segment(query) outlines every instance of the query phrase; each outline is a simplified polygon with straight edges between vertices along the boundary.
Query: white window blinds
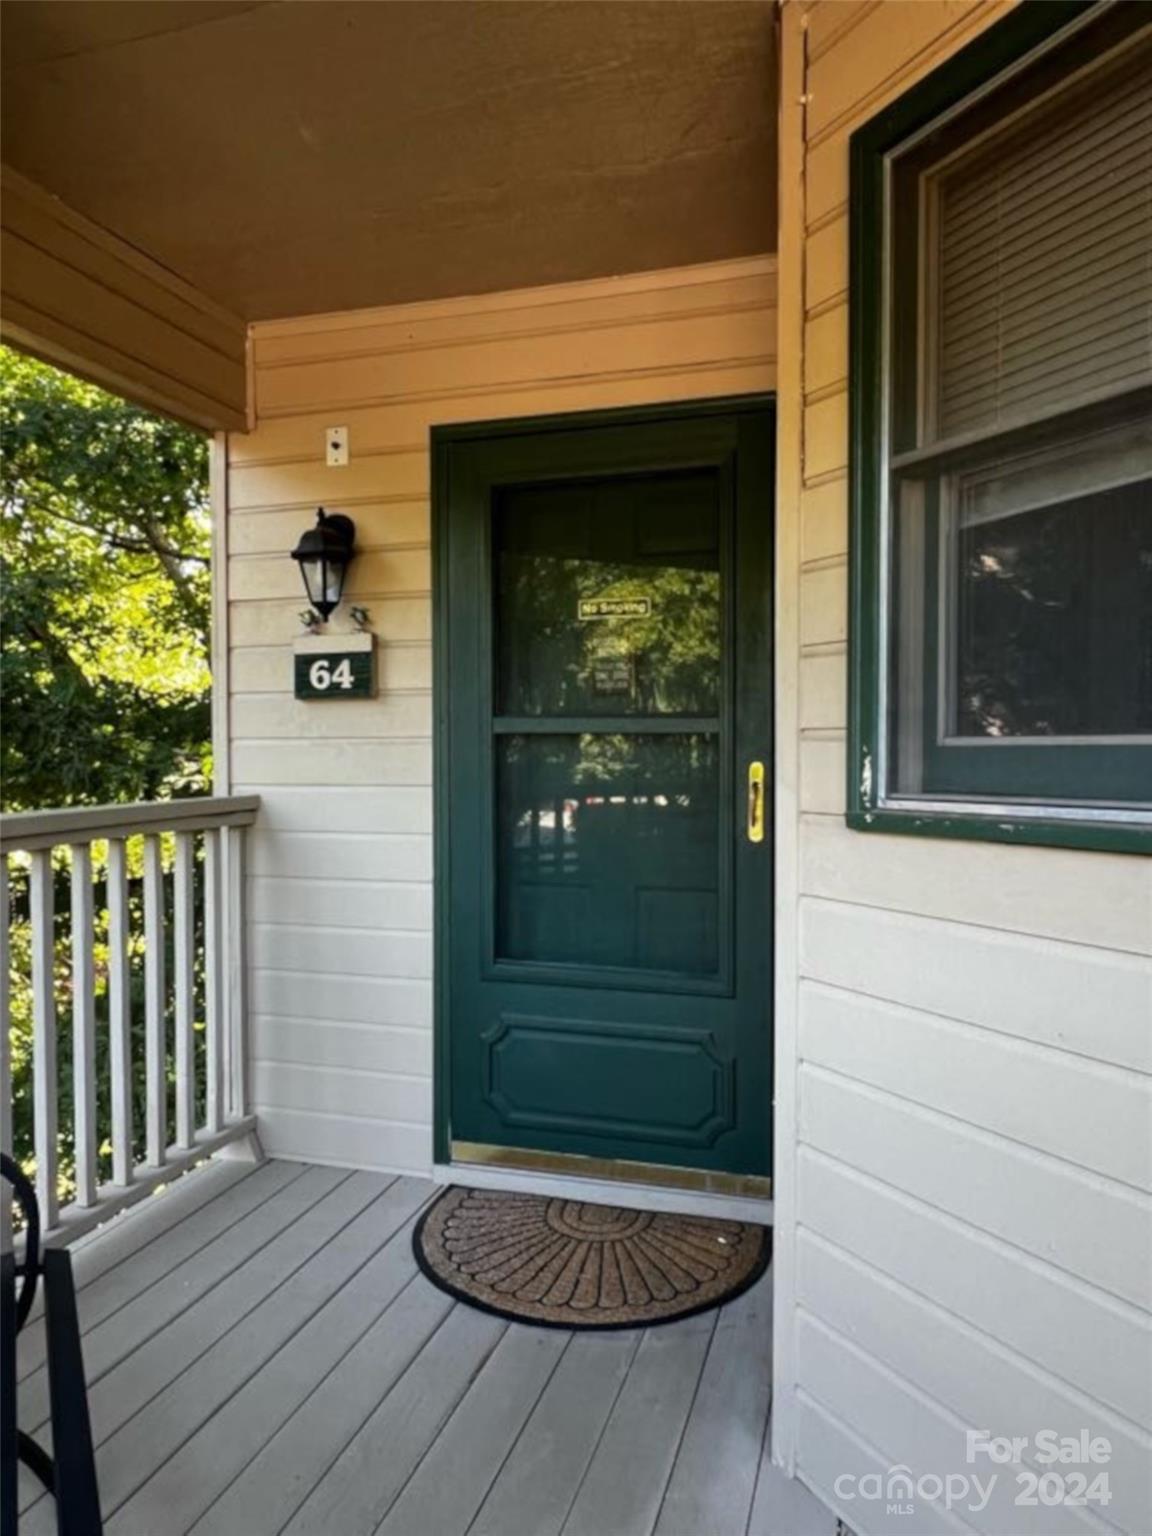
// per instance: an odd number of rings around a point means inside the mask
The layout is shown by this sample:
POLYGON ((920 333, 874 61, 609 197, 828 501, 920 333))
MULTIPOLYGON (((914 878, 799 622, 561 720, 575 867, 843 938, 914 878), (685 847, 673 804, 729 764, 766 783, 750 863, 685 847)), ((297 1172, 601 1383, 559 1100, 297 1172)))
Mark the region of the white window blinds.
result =
POLYGON ((927 274, 937 322, 934 365, 929 362, 928 436, 948 437, 1046 413, 1085 397, 1130 388, 1152 380, 1152 48, 1146 43, 1129 52, 1121 67, 1100 72, 1049 110, 1039 109, 936 178, 935 231, 927 274))

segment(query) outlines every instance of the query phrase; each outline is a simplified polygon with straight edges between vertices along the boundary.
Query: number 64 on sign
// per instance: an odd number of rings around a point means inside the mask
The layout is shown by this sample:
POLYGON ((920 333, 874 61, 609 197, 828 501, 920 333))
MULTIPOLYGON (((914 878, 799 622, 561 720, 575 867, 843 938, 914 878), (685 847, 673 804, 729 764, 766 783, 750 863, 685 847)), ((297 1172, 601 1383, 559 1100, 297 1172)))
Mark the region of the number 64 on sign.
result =
POLYGON ((309 636, 296 641, 294 660, 294 692, 296 698, 311 700, 371 697, 375 692, 374 659, 374 637, 368 633, 350 636, 333 637, 309 636))

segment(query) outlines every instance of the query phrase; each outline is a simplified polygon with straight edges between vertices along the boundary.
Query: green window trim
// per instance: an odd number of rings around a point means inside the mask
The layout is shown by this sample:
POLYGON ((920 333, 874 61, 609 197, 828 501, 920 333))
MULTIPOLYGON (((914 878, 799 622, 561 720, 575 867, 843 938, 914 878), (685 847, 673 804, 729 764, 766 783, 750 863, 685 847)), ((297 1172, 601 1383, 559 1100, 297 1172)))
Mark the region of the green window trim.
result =
POLYGON ((882 513, 888 464, 882 448, 886 394, 884 308, 887 157, 925 127, 1056 35, 1080 24, 1090 13, 1109 14, 1109 27, 1144 24, 1139 7, 1113 7, 1104 0, 1068 0, 1058 8, 1039 0, 1024 0, 1020 6, 855 132, 850 139, 849 262, 849 455, 850 516, 849 587, 849 682, 846 823, 853 830, 1148 854, 1152 853, 1152 815, 1085 803, 1052 805, 997 797, 889 796, 879 781, 884 758, 881 673, 886 664, 887 631, 882 606, 887 558, 882 513))

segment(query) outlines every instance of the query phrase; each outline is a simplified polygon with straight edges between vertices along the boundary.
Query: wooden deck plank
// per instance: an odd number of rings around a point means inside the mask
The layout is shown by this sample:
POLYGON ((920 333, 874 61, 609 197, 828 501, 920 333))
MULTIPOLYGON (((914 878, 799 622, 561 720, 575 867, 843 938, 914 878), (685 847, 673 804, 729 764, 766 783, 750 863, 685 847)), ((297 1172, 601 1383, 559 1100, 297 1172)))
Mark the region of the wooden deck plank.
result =
MULTIPOLYGON (((213 1157, 189 1171, 175 1174, 170 1182, 159 1186, 147 1200, 130 1205, 100 1225, 86 1231, 69 1244, 77 1290, 140 1248, 150 1243, 201 1207, 268 1164, 263 1162, 213 1157)), ((295 1164, 299 1171, 303 1171, 304 1164, 295 1164)))
MULTIPOLYGON (((237 1349, 247 1354, 249 1363, 291 1323, 294 1290, 306 1291, 299 1307, 320 1303, 307 1322, 291 1333, 270 1359, 209 1417, 121 1508, 107 1527, 108 1532, 188 1530, 251 1461, 314 1388, 387 1311, 417 1272, 410 1235, 416 1214, 435 1188, 426 1181, 405 1178, 381 1195, 310 1267, 322 1272, 311 1276, 303 1271, 267 1304, 245 1321, 243 1341, 222 1340, 196 1367, 205 1378, 208 1404, 238 1371, 237 1349), (365 1263, 355 1267, 362 1235, 377 1246, 365 1263), (337 1288, 329 1299, 323 1300, 324 1287, 330 1282, 337 1288)), ((198 1384, 192 1380, 178 1388, 178 1404, 185 1415, 198 1384)))
MULTIPOLYGON (((109 1219, 106 1223, 86 1231, 68 1246, 72 1259, 74 1283, 78 1294, 100 1276, 161 1237, 166 1232, 264 1165, 213 1160, 188 1174, 175 1176, 170 1184, 159 1186, 151 1199, 133 1204, 109 1219)), ((38 1294, 31 1308, 25 1334, 33 1321, 43 1316, 43 1297, 38 1294)))
MULTIPOLYGON (((269 1336, 281 1343, 311 1312, 298 1304, 319 1270, 332 1274, 328 1295, 336 1283, 337 1266, 349 1257, 342 1243, 344 1232, 392 1180, 379 1174, 339 1174, 335 1183, 316 1202, 239 1269, 101 1379, 88 1394, 105 1526, 122 1503, 218 1408, 273 1351, 269 1336)), ((50 1516, 41 1526, 29 1521, 21 1536, 52 1528, 50 1516)), ((50 1499, 36 1506, 38 1516, 50 1499)))
MULTIPOLYGON (((434 1190, 424 1181, 272 1163, 217 1177, 207 1169, 82 1245, 91 1326, 86 1343, 102 1500, 109 1536, 553 1536, 834 1536, 835 1517, 770 1464, 766 1444, 770 1383, 770 1288, 767 1279, 718 1312, 645 1331, 571 1334, 510 1324, 453 1301, 419 1274, 409 1246, 415 1215, 434 1190)), ((47 1536, 54 1528, 53 1504, 23 1491, 22 1536, 47 1536)), ((25 1391, 20 1419, 30 1425, 25 1391)))
POLYGON ((200 1316, 186 1318, 178 1356, 182 1374, 172 1378, 170 1347, 143 1362, 141 1350, 117 1376, 115 1410, 102 1400, 97 1460, 106 1520, 160 1466, 280 1347, 375 1249, 378 1234, 365 1211, 391 1181, 381 1175, 358 1173, 345 1180, 196 1309, 200 1316))
POLYGON ((771 1462, 770 1436, 766 1434, 758 1475, 756 1491, 747 1529, 747 1536, 837 1536, 838 1527, 836 1515, 821 1503, 796 1479, 789 1478, 771 1462))
MULTIPOLYGON (((177 1192, 157 1198, 155 1231, 150 1222, 127 1220, 128 1215, 146 1211, 147 1202, 113 1224, 104 1242, 73 1257, 73 1270, 81 1329, 85 1333, 199 1252, 206 1245, 304 1173, 303 1164, 267 1164, 244 1179, 222 1181, 206 1176, 197 1189, 198 1176, 187 1177, 189 1195, 205 1195, 203 1201, 177 1200, 177 1192)), ((21 1380, 43 1364, 45 1356, 44 1321, 40 1316, 21 1332, 18 1349, 21 1380)))
POLYGON ((509 1327, 379 1528, 376 1536, 425 1536, 433 1530, 440 1536, 463 1536, 502 1465, 554 1373, 571 1337, 566 1331, 518 1326, 509 1327))
POLYGON ((416 1277, 348 1354, 337 1365, 194 1527, 192 1536, 272 1536, 286 1525, 440 1326, 454 1305, 450 1298, 416 1277))
POLYGON ((744 1532, 752 1505, 771 1392, 771 1289, 766 1275, 753 1287, 721 1310, 695 1399, 656 1526, 656 1536, 698 1536, 702 1532, 744 1532))
POLYGON ((605 1536, 606 1532, 648 1536, 653 1530, 696 1392, 716 1322, 715 1312, 647 1330, 563 1530, 564 1536, 605 1536))
MULTIPOLYGON (((119 1364, 142 1354, 167 1354, 171 1344, 174 1321, 277 1238, 291 1241, 290 1235, 309 1208, 349 1177, 345 1172, 328 1169, 310 1169, 253 1210, 134 1299, 130 1305, 119 1307, 86 1334, 83 1347, 94 1435, 100 1435, 98 1404, 109 1394, 101 1389, 102 1380, 119 1364)), ((49 1417, 47 1374, 42 1367, 20 1385, 20 1412, 24 1426, 39 1429, 49 1417)))
MULTIPOLYGON (((346 1171, 312 1168, 256 1211, 244 1228, 242 1245, 227 1245, 213 1256, 214 1281, 206 1285, 196 1266, 185 1266, 94 1330, 83 1344, 93 1444, 99 1447, 242 1316, 275 1288, 287 1269, 290 1273, 325 1235, 333 1213, 343 1209, 328 1203, 352 1177, 346 1171), (132 1320, 139 1319, 138 1339, 131 1338, 132 1320)), ((35 1404, 46 1416, 48 1396, 43 1371, 30 1380, 41 1388, 35 1404)), ((36 1427, 36 1437, 46 1449, 51 1450, 51 1427, 44 1416, 36 1427)), ((32 1419, 24 1395, 20 1411, 25 1425, 32 1419)))
POLYGON ((503 1466, 469 1530, 469 1536, 555 1536, 560 1531, 593 1456, 642 1337, 638 1331, 588 1332, 574 1334, 561 1362, 503 1466))
MULTIPOLYGON (((284 1536, 371 1536, 478 1372, 498 1344, 509 1325, 490 1315, 457 1305, 284 1529, 284 1536)), ((412 1287, 430 1284, 418 1276, 412 1287)))

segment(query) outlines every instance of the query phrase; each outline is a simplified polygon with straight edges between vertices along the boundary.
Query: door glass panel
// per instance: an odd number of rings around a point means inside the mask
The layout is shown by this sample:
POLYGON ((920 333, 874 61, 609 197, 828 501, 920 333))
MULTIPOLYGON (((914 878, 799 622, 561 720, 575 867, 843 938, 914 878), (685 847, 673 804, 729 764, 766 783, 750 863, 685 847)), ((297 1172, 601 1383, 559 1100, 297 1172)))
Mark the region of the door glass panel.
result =
POLYGON ((714 716, 720 708, 721 598, 718 477, 711 471, 690 471, 505 489, 497 498, 495 525, 497 712, 512 716, 579 716, 644 714, 714 716))
POLYGON ((632 734, 561 734, 504 735, 497 737, 497 956, 502 959, 636 968, 703 976, 718 970, 719 759, 717 737, 706 733, 632 734))

